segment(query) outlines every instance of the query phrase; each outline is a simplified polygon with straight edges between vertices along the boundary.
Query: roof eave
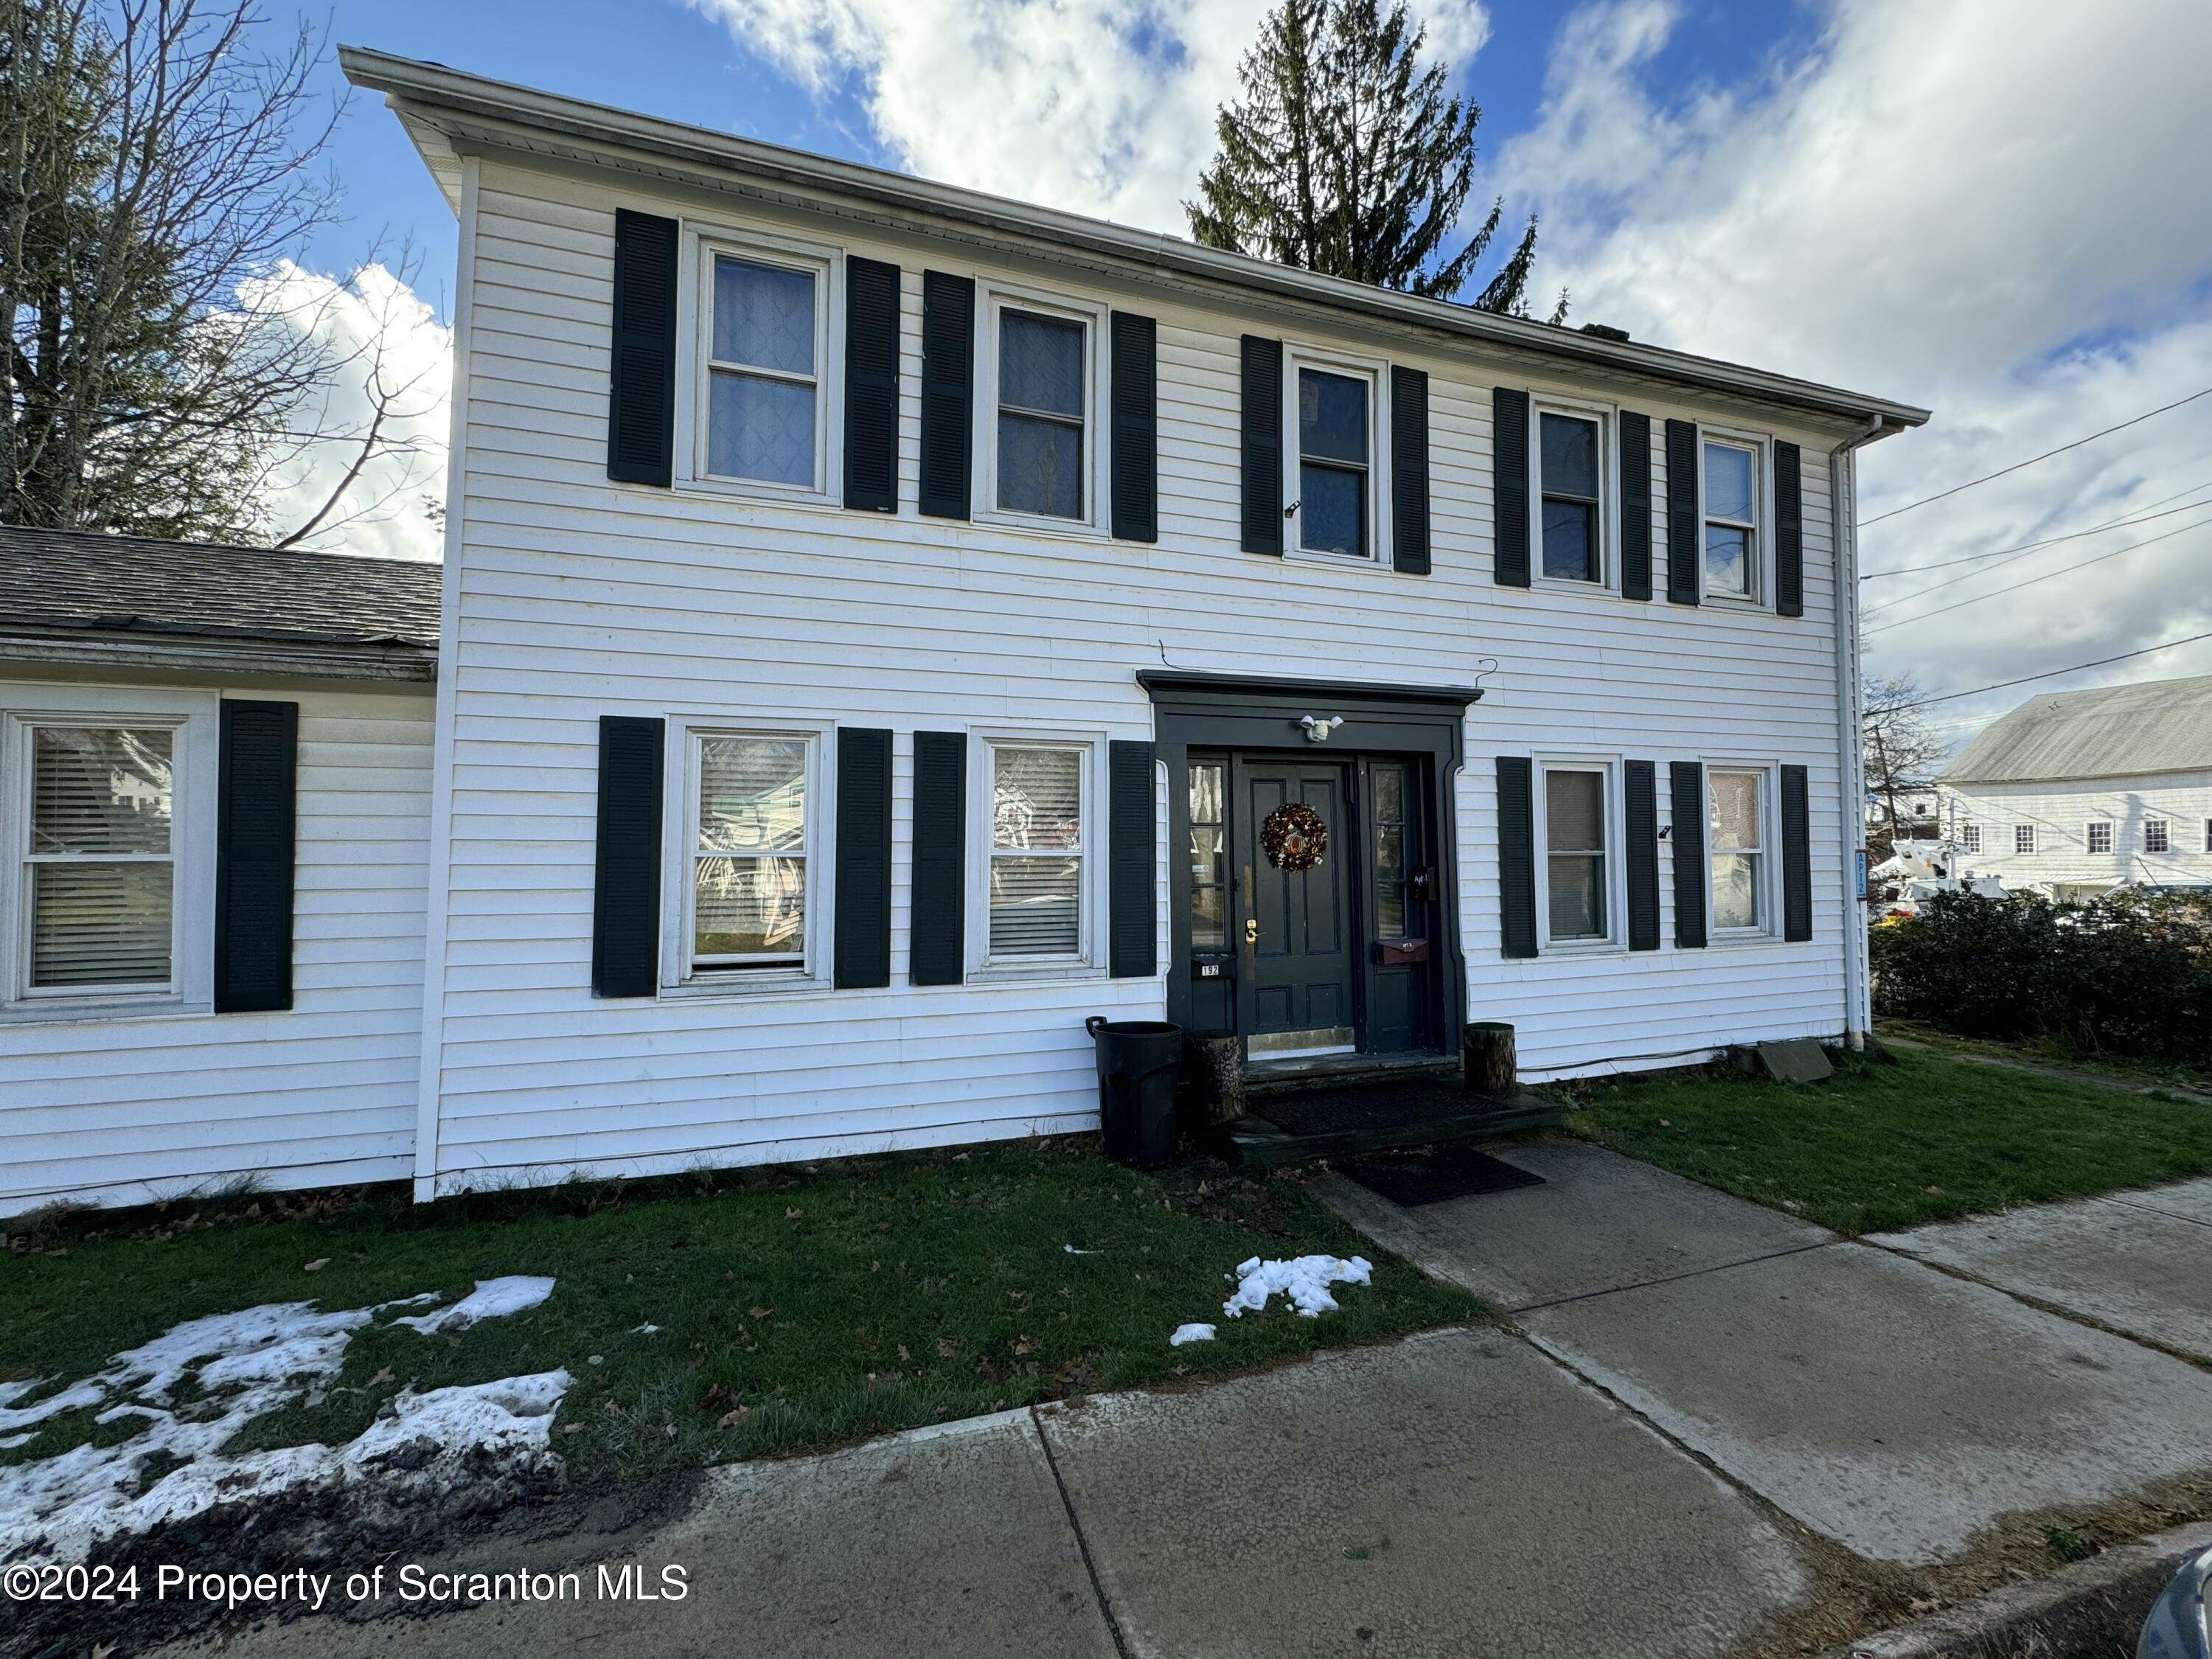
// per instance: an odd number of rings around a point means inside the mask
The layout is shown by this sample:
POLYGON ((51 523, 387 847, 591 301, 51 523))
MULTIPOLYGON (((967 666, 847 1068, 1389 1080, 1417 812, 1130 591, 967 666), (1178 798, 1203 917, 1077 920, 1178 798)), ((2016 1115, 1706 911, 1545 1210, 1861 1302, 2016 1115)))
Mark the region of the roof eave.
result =
POLYGON ((724 174, 733 171, 786 186, 979 228, 996 237, 1020 241, 1041 257, 1099 256, 1190 279, 1323 307, 1597 368, 1760 400, 1890 430, 1917 427, 1930 418, 1925 409, 1665 349, 1626 343, 1370 286, 1206 247, 1182 240, 562 96, 362 48, 341 46, 340 63, 352 83, 386 95, 414 134, 430 111, 443 109, 478 119, 560 133, 599 153, 629 151, 724 174))
POLYGON ((359 643, 175 635, 156 635, 16 625, 0 628, 0 659, 56 665, 83 665, 176 672, 241 673, 350 680, 432 682, 438 676, 436 648, 406 643, 359 643))

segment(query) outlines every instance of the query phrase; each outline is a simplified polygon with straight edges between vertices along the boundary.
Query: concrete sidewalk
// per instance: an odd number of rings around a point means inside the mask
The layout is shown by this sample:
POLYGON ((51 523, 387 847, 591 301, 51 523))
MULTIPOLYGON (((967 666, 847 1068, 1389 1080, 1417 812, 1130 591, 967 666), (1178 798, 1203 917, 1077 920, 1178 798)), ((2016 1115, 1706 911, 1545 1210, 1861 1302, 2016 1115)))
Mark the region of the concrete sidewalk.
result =
POLYGON ((1722 1655, 1813 1595, 1819 1534, 1868 1558, 1923 1563, 1951 1559, 1999 1515, 2115 1496, 2212 1462, 2212 1375, 2155 1348, 2021 1300, 1996 1282, 2009 1277, 2038 1299, 2178 1335, 2169 1309, 2204 1308, 2212 1185, 2112 1200, 2069 1219, 2008 1218, 1858 1244, 1588 1146, 1513 1150, 1547 1184, 1407 1211, 1333 1176, 1325 1195, 1380 1242, 1511 1307, 1519 1330, 1450 1329, 1180 1393, 1120 1395, 978 1419, 824 1455, 714 1470, 688 1513, 642 1535, 484 1544, 440 1569, 579 1571, 586 1599, 356 1620, 326 1613, 232 1638, 224 1651, 251 1656, 428 1651, 483 1659, 572 1654, 1079 1656, 1083 1659, 1299 1659, 1304 1655, 1682 1656, 1722 1655), (688 1569, 683 1601, 599 1601, 592 1594, 599 1565, 688 1569), (2167 1224, 2193 1229, 2191 1263, 2158 1276, 2167 1224), (2128 1287, 2092 1284, 2100 1252, 2128 1287))

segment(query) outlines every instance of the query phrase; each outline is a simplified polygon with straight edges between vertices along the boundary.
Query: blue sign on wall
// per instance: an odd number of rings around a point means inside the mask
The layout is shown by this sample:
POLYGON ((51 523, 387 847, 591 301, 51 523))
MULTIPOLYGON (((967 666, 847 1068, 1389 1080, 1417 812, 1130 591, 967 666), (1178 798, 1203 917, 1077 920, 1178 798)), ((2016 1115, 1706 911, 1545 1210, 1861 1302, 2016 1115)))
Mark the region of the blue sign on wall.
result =
POLYGON ((1856 896, 1860 902, 1865 902, 1869 895, 1869 854, 1865 848, 1857 849, 1855 856, 1856 896))

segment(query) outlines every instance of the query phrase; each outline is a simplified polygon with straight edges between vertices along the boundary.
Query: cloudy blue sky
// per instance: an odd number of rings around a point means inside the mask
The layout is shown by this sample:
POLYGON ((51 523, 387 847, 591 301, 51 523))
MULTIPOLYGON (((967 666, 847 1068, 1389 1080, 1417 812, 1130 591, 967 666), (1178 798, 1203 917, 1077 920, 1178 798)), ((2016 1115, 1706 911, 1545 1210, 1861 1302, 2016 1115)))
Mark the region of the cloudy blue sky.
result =
MULTIPOLYGON (((1928 432, 1877 445, 1862 463, 1868 518, 2212 386, 2212 170, 2202 166, 2200 66, 2212 58, 2212 5, 2173 0, 1594 0, 1575 6, 1416 0, 1437 47, 1483 108, 1484 191, 1544 215, 1538 286, 1572 291, 1576 320, 1608 320, 1650 340, 1929 404, 1938 417, 1928 432)), ((333 39, 1151 227, 1173 228, 1263 0, 338 0, 333 39)), ((1948 693, 2212 630, 2212 396, 2002 480, 1867 526, 1868 586, 1869 663, 1948 693)), ((428 338, 450 304, 453 225, 394 122, 373 100, 356 100, 333 151, 352 217, 307 252, 311 268, 343 271, 374 235, 411 239, 422 258, 408 325, 428 338)), ((2035 690, 2212 672, 2212 639, 2079 675, 1939 705, 1958 734, 2035 690)))

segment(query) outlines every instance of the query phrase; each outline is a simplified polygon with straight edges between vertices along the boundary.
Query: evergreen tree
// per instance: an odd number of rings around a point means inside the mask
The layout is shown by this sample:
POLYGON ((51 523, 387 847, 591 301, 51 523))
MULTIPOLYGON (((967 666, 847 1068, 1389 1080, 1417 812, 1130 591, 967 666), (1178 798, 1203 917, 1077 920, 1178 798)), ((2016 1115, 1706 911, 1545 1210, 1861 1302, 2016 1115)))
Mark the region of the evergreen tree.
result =
MULTIPOLYGON (((1480 106, 1448 93, 1449 67, 1421 61, 1426 31, 1411 22, 1403 0, 1383 10, 1378 0, 1283 0, 1239 66, 1243 98, 1220 108, 1217 124, 1220 151, 1199 179, 1199 201, 1184 204, 1193 235, 1200 243, 1420 295, 1454 298, 1468 284, 1501 224, 1502 201, 1455 253, 1445 251, 1472 186, 1480 106)), ((1477 308, 1524 316, 1537 228, 1533 214, 1516 246, 1473 302, 1477 308)), ((1552 320, 1565 317, 1565 296, 1552 320)))

